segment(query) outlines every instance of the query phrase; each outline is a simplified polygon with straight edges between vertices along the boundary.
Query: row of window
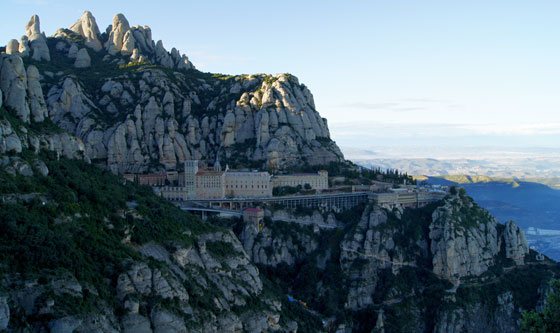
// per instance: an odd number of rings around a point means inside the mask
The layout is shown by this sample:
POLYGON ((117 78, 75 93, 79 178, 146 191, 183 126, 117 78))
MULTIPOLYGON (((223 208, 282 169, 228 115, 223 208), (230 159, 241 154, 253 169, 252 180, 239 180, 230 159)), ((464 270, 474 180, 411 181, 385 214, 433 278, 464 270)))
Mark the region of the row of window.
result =
MULTIPOLYGON (((242 186, 244 185, 225 185, 225 187, 226 189, 231 188, 231 189, 236 188, 249 188, 249 185, 245 185, 245 187, 242 186)), ((259 189, 268 189, 268 185, 256 185, 256 188, 259 189)), ((251 185, 251 188, 255 189, 255 185, 251 185)))

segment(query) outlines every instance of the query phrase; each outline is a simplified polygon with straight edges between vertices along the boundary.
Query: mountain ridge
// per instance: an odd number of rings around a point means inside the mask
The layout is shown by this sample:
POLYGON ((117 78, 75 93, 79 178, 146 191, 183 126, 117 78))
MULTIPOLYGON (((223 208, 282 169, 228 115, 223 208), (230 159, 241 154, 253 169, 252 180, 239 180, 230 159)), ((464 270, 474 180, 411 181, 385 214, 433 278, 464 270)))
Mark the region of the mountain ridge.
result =
POLYGON ((161 41, 153 42, 150 27, 130 26, 123 14, 117 14, 105 33, 100 33, 92 13, 87 12, 69 29, 60 29, 51 37, 47 38, 40 32, 39 19, 34 15, 28 24, 27 35, 19 42, 13 39, 6 48, 3 90, 9 94, 5 106, 13 109, 23 122, 39 122, 47 118, 84 142, 85 156, 93 161, 103 163, 114 172, 145 172, 160 169, 177 169, 185 159, 214 159, 219 155, 235 164, 278 170, 303 164, 315 165, 343 160, 342 152, 330 138, 326 120, 316 112, 312 94, 297 78, 289 74, 224 76, 198 72, 188 59, 174 48, 167 53, 161 41), (13 84, 20 89, 10 89, 13 84))
POLYGON ((113 174, 177 169, 186 158, 220 159, 235 167, 278 169, 331 167, 332 175, 350 184, 387 179, 395 185, 410 178, 393 170, 387 173, 365 170, 345 160, 329 134, 327 123, 315 109, 312 93, 291 74, 230 76, 199 72, 177 51, 166 52, 162 43, 153 41, 148 27, 130 27, 124 15, 117 15, 107 32, 101 34, 92 15, 86 12, 70 29, 61 29, 48 39, 41 31, 39 17, 33 16, 21 41, 10 41, 0 57, 0 249, 9 255, 0 256, 0 330, 40 332, 91 331, 116 332, 312 332, 321 331, 352 332, 516 332, 524 310, 537 309, 547 293, 549 281, 560 274, 557 264, 529 248, 523 233, 515 223, 500 224, 463 191, 453 186, 443 200, 415 208, 379 206, 374 200, 345 211, 327 211, 323 208, 264 206, 264 220, 212 219, 206 223, 164 201, 150 190, 113 174))

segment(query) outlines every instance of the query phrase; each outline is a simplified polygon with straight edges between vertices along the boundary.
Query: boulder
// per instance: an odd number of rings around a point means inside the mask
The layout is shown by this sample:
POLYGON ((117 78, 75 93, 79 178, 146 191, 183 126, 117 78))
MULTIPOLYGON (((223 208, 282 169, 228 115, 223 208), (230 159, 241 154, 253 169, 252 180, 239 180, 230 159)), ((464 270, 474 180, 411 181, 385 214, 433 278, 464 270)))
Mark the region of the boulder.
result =
POLYGON ((41 160, 36 160, 33 165, 34 169, 41 175, 44 176, 48 176, 49 172, 49 170, 46 164, 41 160))
POLYGON ((16 39, 12 39, 7 43, 5 51, 8 54, 19 54, 19 43, 16 39))
POLYGON ((91 59, 87 50, 88 49, 83 48, 78 51, 78 52, 76 56, 76 59, 74 63, 74 67, 77 68, 86 68, 91 66, 91 59))
POLYGON ((79 49, 79 48, 76 43, 72 43, 72 44, 69 49, 67 54, 68 58, 75 59, 76 59, 79 49))

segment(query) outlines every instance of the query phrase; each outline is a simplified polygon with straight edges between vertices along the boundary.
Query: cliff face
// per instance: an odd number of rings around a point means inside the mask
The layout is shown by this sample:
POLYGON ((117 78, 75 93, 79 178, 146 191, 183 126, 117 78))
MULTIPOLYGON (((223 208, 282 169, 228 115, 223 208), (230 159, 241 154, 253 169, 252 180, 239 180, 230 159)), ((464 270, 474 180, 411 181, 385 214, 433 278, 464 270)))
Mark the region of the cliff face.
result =
POLYGON ((39 174, 39 168, 33 164, 34 155, 17 156, 28 165, 32 174, 12 176, 8 168, 0 169, 0 242, 3 254, 0 258, 0 330, 34 332, 230 332, 294 331, 306 319, 297 320, 283 308, 284 296, 264 284, 259 273, 233 232, 204 223, 156 197, 150 191, 132 184, 122 184, 120 179, 85 163, 41 155, 44 174, 39 174))
POLYGON ((336 317, 335 327, 364 331, 382 327, 387 331, 435 332, 517 332, 521 310, 536 307, 540 289, 557 270, 549 261, 539 262, 535 260, 535 252, 530 252, 521 230, 512 221, 503 226, 462 192, 448 197, 444 201, 419 209, 396 209, 389 211, 373 205, 336 216, 338 228, 318 228, 325 222, 310 217, 300 217, 301 221, 316 221, 314 229, 292 222, 286 222, 290 227, 282 230, 275 226, 278 222, 269 221, 258 229, 246 226, 240 237, 253 260, 273 279, 280 280, 290 286, 290 292, 324 315, 336 317), (270 253, 265 250, 273 243, 270 253))
POLYGON ((516 264, 523 265, 525 256, 530 252, 522 231, 512 221, 498 228, 498 222, 486 211, 476 205, 471 198, 464 196, 457 196, 445 202, 444 206, 438 208, 433 214, 433 222, 430 226, 431 252, 433 253, 433 260, 434 272, 438 275, 457 283, 464 277, 481 275, 495 264, 495 259, 504 244, 504 257, 513 260, 516 264))
POLYGON ((91 13, 87 12, 69 29, 59 29, 53 37, 47 38, 40 31, 39 20, 35 16, 30 22, 29 41, 34 35, 37 43, 28 43, 24 40, 10 42, 1 60, 0 86, 5 106, 25 123, 50 120, 83 142, 87 159, 104 164, 114 172, 140 172, 158 169, 175 169, 186 159, 214 159, 218 153, 231 164, 279 169, 302 164, 322 164, 343 159, 340 150, 331 140, 326 121, 316 110, 312 94, 297 78, 289 74, 225 76, 199 72, 186 57, 173 48, 169 53, 160 41, 153 42, 150 27, 131 26, 123 15, 117 15, 105 34, 101 34, 91 13), (25 51, 18 45, 25 45, 25 51))

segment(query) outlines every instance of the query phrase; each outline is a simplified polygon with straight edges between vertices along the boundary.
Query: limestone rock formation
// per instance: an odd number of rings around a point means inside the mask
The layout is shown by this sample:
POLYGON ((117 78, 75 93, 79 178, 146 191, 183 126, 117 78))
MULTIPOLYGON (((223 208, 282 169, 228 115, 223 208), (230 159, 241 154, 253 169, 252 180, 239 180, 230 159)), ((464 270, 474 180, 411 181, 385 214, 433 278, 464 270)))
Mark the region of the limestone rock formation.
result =
POLYGON ((77 45, 78 44, 73 43, 68 50, 67 56, 72 59, 76 59, 76 58, 78 54, 79 49, 77 45))
POLYGON ((27 92, 32 120, 35 122, 41 122, 48 117, 48 112, 45 100, 43 95, 42 88, 40 82, 40 75, 38 70, 35 66, 31 65, 27 67, 27 92))
POLYGON ((83 48, 78 51, 76 55, 76 59, 74 63, 74 67, 77 68, 86 68, 91 66, 91 59, 87 50, 88 49, 83 48))
POLYGON ((130 26, 127 20, 123 14, 118 14, 114 16, 112 26, 110 26, 109 35, 109 39, 105 44, 105 48, 109 53, 113 55, 123 50, 123 43, 126 32, 130 30, 130 26))
POLYGON ((27 101, 27 91, 28 87, 27 82, 27 76, 22 59, 17 55, 0 55, 0 88, 4 94, 4 105, 14 110, 16 116, 24 122, 29 122, 30 116, 30 110, 27 101))
POLYGON ((21 57, 25 57, 29 56, 30 52, 30 49, 28 37, 24 35, 24 36, 21 37, 21 40, 19 44, 19 52, 21 57))
POLYGON ((416 263, 413 258, 426 255, 426 249, 422 246, 404 248, 395 242, 394 236, 400 233, 398 224, 390 223, 387 212, 379 207, 368 207, 352 232, 346 235, 340 246, 341 250, 341 268, 346 275, 350 277, 347 299, 345 306, 355 311, 363 309, 373 305, 373 296, 376 289, 381 270, 389 269, 396 275, 402 267, 415 267, 416 263), (360 262, 360 265, 355 265, 354 262, 360 262))
POLYGON ((5 120, 0 120, 0 154, 13 153, 21 153, 23 145, 22 141, 18 135, 14 130, 9 122, 5 120))
MULTIPOLYGON (((275 234, 273 226, 260 226, 253 223, 246 223, 240 238, 243 243, 245 251, 250 255, 252 262, 271 267, 276 267, 281 264, 292 266, 315 250, 316 250, 319 244, 314 238, 304 231, 305 226, 301 233, 295 230, 301 230, 301 226, 294 223, 292 226, 294 233, 289 235, 275 234)), ((288 223, 286 222, 272 222, 275 223, 288 223)))
MULTIPOLYGON (((76 82, 74 78, 68 77, 58 86, 53 86, 49 91, 47 97, 47 102, 49 109, 49 117, 63 129, 79 136, 78 127, 80 120, 92 110, 94 106, 90 99, 86 97, 80 85, 76 82)), ((86 126, 86 125, 82 121, 81 125, 86 126)))
POLYGON ((477 276, 487 271, 494 263, 494 257, 499 253, 497 226, 497 221, 485 211, 475 205, 470 198, 457 195, 448 199, 443 207, 438 208, 433 214, 433 222, 430 226, 430 247, 433 254, 433 270, 435 274, 454 282, 458 282, 462 278, 468 276, 477 276))
POLYGON ((263 286, 257 269, 251 264, 241 245, 231 233, 217 232, 200 235, 195 245, 189 248, 179 247, 171 251, 156 243, 145 244, 139 248, 138 260, 122 263, 127 269, 119 275, 116 282, 116 297, 123 310, 117 315, 107 304, 95 312, 81 315, 55 315, 59 298, 65 297, 72 301, 86 299, 88 294, 99 295, 95 288, 77 280, 71 273, 55 278, 46 277, 46 283, 39 284, 33 281, 23 281, 11 276, 6 277, 12 283, 8 295, 0 297, 0 328, 7 328, 10 315, 10 306, 6 300, 11 299, 13 309, 17 309, 20 316, 33 316, 39 313, 53 313, 48 325, 51 331, 63 331, 152 332, 152 327, 155 332, 187 332, 187 319, 191 330, 233 332, 233 328, 242 331, 276 331, 281 329, 279 313, 281 309, 281 302, 270 300, 259 308, 254 308, 247 302, 262 296, 263 286), (215 252, 216 247, 227 246, 232 250, 227 253, 215 252), (192 301, 185 287, 189 286, 196 301, 192 301), (201 300, 207 304, 201 308, 201 300))
POLYGON ((12 39, 7 43, 5 52, 8 54, 19 54, 19 43, 16 39, 12 39))
MULTIPOLYGON (((322 164, 343 159, 340 150, 330 139, 326 121, 317 113, 311 93, 292 76, 285 74, 275 76, 259 75, 234 77, 223 80, 210 77, 197 78, 192 63, 174 47, 168 52, 161 41, 154 43, 150 27, 131 26, 122 14, 116 15, 106 34, 101 35, 92 14, 86 11, 79 20, 68 29, 60 29, 55 33, 56 46, 51 50, 74 60, 74 68, 88 68, 92 66, 90 48, 95 51, 103 44, 107 53, 101 66, 122 66, 128 61, 143 64, 157 64, 160 68, 141 67, 133 71, 124 71, 122 76, 101 78, 101 90, 79 75, 63 73, 42 72, 39 66, 39 75, 33 70, 29 90, 23 74, 14 76, 14 87, 21 85, 21 89, 9 89, 4 92, 5 105, 18 111, 20 118, 40 121, 47 117, 39 91, 40 82, 47 95, 48 117, 61 127, 84 142, 89 159, 104 160, 113 172, 139 172, 162 169, 177 169, 188 158, 214 158, 219 151, 224 160, 234 159, 245 165, 251 164, 274 169, 281 169, 305 163, 322 164), (46 75, 50 79, 39 82, 41 75, 46 75), (109 90, 106 82, 115 82, 109 90), (24 89, 29 100, 26 107, 24 89), (164 72, 161 67, 174 72, 164 72)), ((18 47, 13 41, 9 52, 30 52, 35 59, 45 59, 46 40, 40 30, 38 17, 33 16, 18 47)))
POLYGON ((47 44, 45 35, 40 31, 40 21, 38 15, 33 15, 30 20, 26 26, 26 35, 28 38, 32 52, 32 58, 37 61, 45 60, 50 62, 50 52, 47 44))
POLYGON ((529 253, 529 247, 526 239, 524 233, 514 222, 510 221, 505 224, 504 237, 506 257, 515 261, 519 265, 524 264, 524 260, 525 256, 529 253))
POLYGON ((71 30, 77 33, 85 38, 85 45, 89 47, 95 51, 101 51, 102 47, 100 39, 100 32, 95 19, 90 11, 85 11, 81 17, 70 27, 70 31, 71 30))
POLYGON ((494 309, 490 309, 480 304, 476 304, 464 307, 457 308, 455 304, 448 304, 445 311, 439 314, 434 332, 441 333, 480 332, 518 332, 518 325, 515 319, 519 314, 514 305, 512 292, 508 292, 498 295, 496 302, 497 307, 494 309))

